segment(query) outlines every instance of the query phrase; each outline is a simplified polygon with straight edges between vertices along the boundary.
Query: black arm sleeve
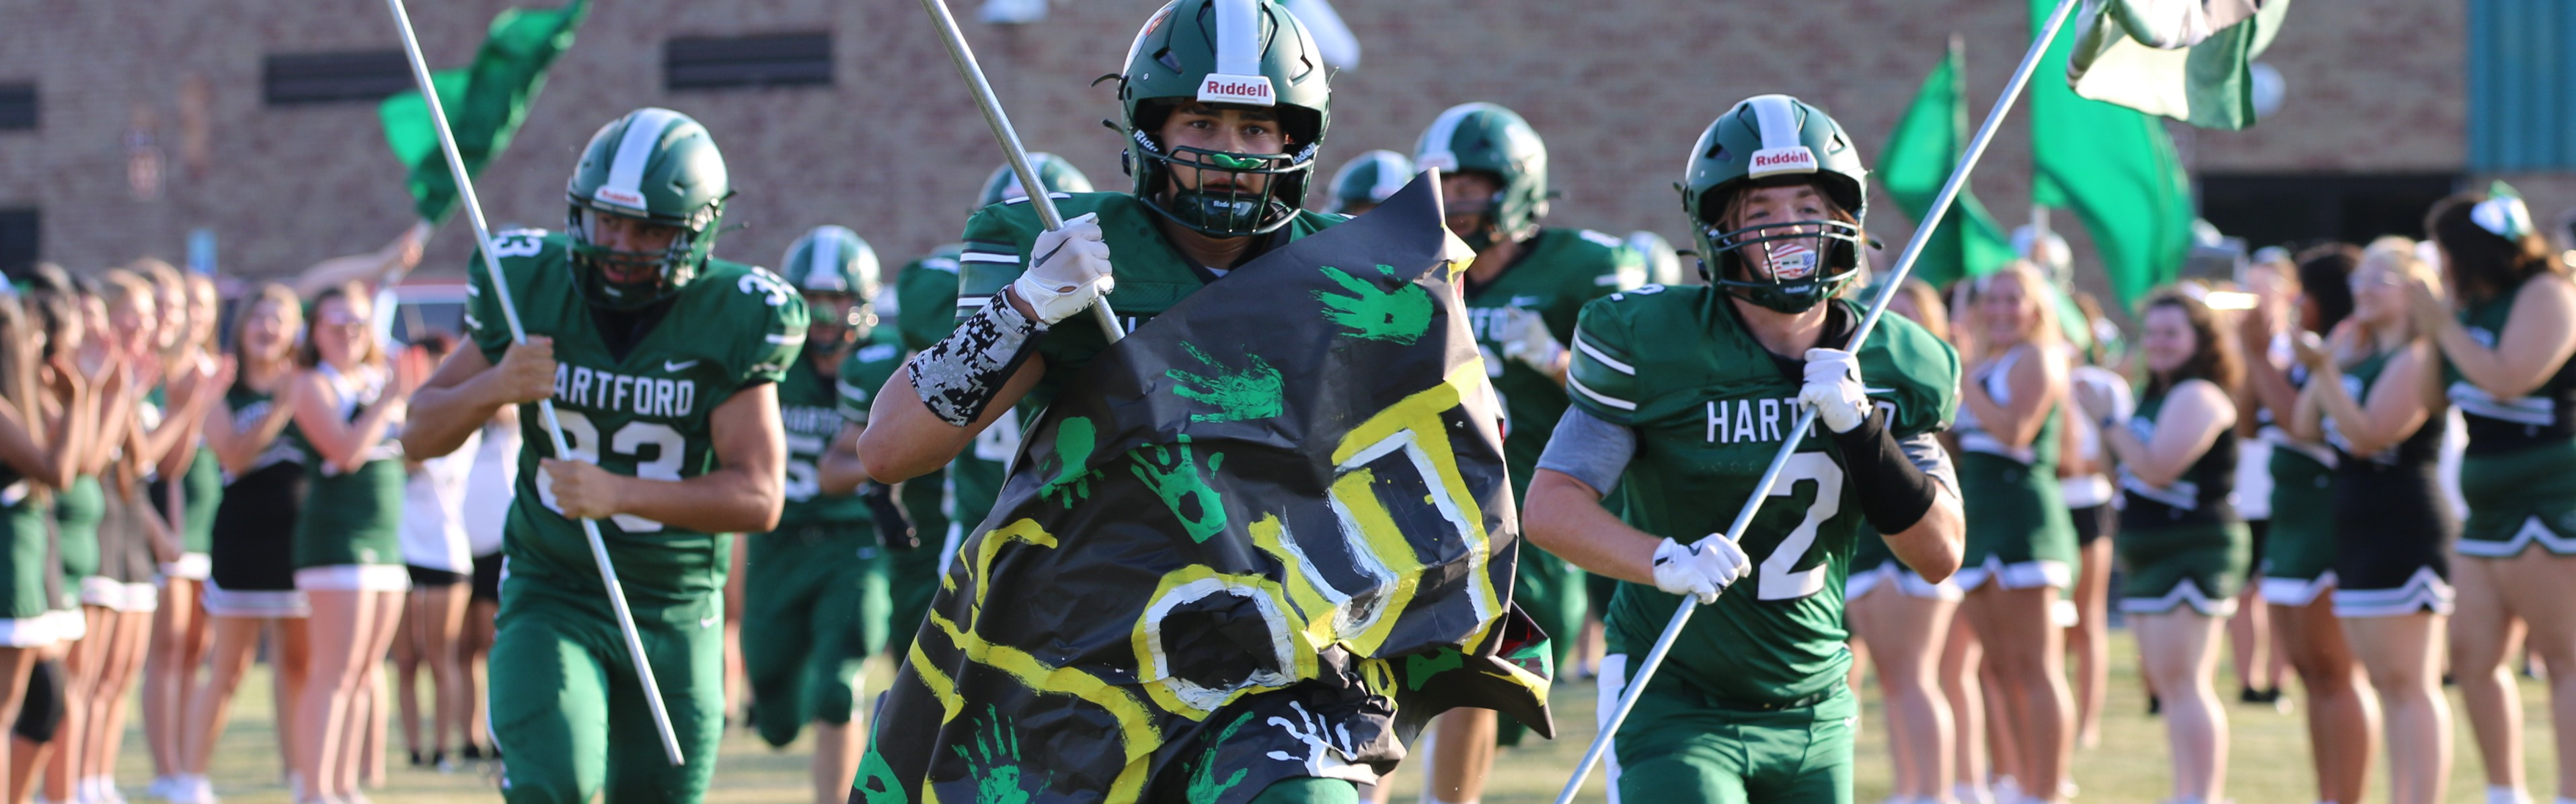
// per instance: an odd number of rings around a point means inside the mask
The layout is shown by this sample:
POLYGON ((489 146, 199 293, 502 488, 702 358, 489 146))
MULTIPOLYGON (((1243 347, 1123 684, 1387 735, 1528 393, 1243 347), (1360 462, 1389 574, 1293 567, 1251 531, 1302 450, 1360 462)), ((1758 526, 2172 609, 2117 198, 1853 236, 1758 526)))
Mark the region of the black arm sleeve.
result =
POLYGON ((1858 495, 1864 515, 1881 534, 1901 533, 1918 523, 1936 500, 1940 484, 1906 454, 1903 444, 1889 431, 1886 411, 1878 410, 1859 427, 1831 437, 1843 458, 1850 493, 1858 495))

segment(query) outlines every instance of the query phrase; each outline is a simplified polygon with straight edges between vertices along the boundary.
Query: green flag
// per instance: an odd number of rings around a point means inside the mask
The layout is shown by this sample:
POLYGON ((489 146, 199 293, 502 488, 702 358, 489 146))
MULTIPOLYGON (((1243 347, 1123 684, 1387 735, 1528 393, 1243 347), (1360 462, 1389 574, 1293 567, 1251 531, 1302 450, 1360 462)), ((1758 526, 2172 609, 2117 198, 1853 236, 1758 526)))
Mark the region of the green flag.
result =
MULTIPOLYGON (((1878 178, 1903 212, 1919 221, 1927 217, 1940 189, 1957 164, 1971 137, 1962 71, 1963 49, 1956 37, 1944 58, 1927 76, 1917 96, 1890 135, 1879 162, 1878 178)), ((1989 274, 2014 257, 2004 232, 1972 192, 1963 187, 1949 214, 1944 217, 1916 263, 1913 276, 1940 288, 1960 277, 1989 274)))
POLYGON ((2289 6, 2289 0, 2090 0, 2075 41, 2066 73, 2075 94, 2186 122, 2197 127, 2235 130, 2255 123, 2249 62, 2268 46, 2289 6))
MULTIPOLYGON (((2173 144, 2159 119, 2129 109, 2079 97, 2065 82, 2033 81, 2029 87, 2034 169, 2033 200, 2036 204, 2073 210, 2086 227, 2108 275, 2108 284, 2123 306, 2131 304, 2155 286, 2173 280, 2188 253, 2193 212, 2188 185, 2173 144)), ((2066 64, 2075 40, 2061 36, 2050 48, 2039 68, 2043 72, 2066 64)), ((2030 0, 2034 29, 2043 24, 2056 5, 2055 0, 2030 0)))
MULTIPOLYGON (((547 68, 572 42, 574 31, 587 12, 589 0, 574 0, 566 6, 548 9, 506 9, 491 21, 488 35, 469 67, 434 72, 432 78, 468 174, 478 174, 485 164, 504 150, 542 86, 547 68)), ((458 195, 423 99, 417 90, 396 94, 380 104, 379 113, 389 147, 400 162, 409 167, 408 185, 420 218, 435 223, 452 211, 458 195)))

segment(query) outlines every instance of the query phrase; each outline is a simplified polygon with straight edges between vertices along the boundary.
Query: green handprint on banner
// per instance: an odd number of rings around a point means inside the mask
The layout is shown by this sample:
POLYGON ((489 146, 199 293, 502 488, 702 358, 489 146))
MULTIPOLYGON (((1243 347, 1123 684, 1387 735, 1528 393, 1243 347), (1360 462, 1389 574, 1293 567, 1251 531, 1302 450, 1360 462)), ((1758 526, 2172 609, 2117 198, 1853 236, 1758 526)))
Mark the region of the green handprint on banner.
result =
POLYGON ((1190 778, 1186 797, 1189 802, 1215 802, 1225 792, 1240 784, 1248 774, 1248 769, 1236 768, 1230 776, 1220 783, 1214 777, 1218 760, 1218 747, 1227 744, 1239 729, 1255 717, 1254 713, 1246 713, 1222 730, 1203 754, 1190 778))
MULTIPOLYGON (((1189 435, 1182 434, 1174 446, 1151 445, 1139 447, 1130 454, 1136 460, 1130 471, 1162 499, 1195 542, 1202 543, 1225 529, 1227 518, 1222 502, 1214 489, 1200 473, 1192 456, 1189 435)), ((1224 455, 1211 453, 1205 470, 1211 475, 1217 471, 1224 455)))
MULTIPOLYGON (((956 754, 967 761, 977 786, 975 804, 1029 804, 1034 798, 1031 789, 1023 785, 1021 746, 1008 718, 999 716, 997 708, 988 706, 987 728, 978 730, 971 745, 950 747, 956 754)), ((1038 780, 1037 789, 1045 789, 1052 777, 1051 773, 1046 779, 1038 780)))
POLYGON ((1173 387, 1174 393, 1185 398, 1216 406, 1221 412, 1191 415, 1193 422, 1224 422, 1274 417, 1281 414, 1283 407, 1283 385, 1281 374, 1257 355, 1248 355, 1251 365, 1240 371, 1230 370, 1193 345, 1182 341, 1181 346, 1198 360, 1213 370, 1207 376, 1177 369, 1167 370, 1164 375, 1182 384, 1173 387))
POLYGON ((1087 417, 1070 417, 1058 424, 1053 444, 1054 450, 1041 461, 1040 471, 1047 479, 1042 484, 1039 492, 1042 499, 1056 499, 1064 508, 1071 508, 1077 499, 1086 499, 1090 494, 1089 482, 1094 473, 1086 466, 1096 446, 1096 427, 1087 417))
MULTIPOLYGON (((1428 331, 1435 305, 1428 292, 1416 285, 1402 282, 1392 291, 1382 289, 1372 282, 1352 275, 1332 266, 1323 266, 1320 270, 1353 295, 1345 296, 1326 291, 1314 291, 1313 296, 1325 306, 1325 317, 1336 324, 1356 330, 1343 335, 1410 345, 1428 331)), ((1388 277, 1397 276, 1393 266, 1378 265, 1377 270, 1388 277)))
POLYGON ((905 789, 897 778, 884 756, 872 747, 864 754, 857 779, 853 786, 862 804, 909 804, 905 789))

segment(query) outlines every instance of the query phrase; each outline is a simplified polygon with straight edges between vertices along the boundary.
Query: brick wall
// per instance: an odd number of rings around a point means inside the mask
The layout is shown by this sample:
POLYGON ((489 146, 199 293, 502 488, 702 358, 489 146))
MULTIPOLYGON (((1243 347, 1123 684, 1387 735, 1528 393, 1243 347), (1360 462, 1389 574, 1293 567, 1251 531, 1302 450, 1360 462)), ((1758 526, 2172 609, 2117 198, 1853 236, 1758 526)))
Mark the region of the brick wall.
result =
MULTIPOLYGON (((260 103, 259 68, 265 53, 388 48, 397 42, 384 7, 373 0, 25 0, 0 7, 0 80, 37 79, 45 99, 40 132, 0 134, 0 206, 42 205, 45 257, 83 270, 149 253, 177 257, 189 228, 215 228, 227 271, 253 275, 290 271, 323 257, 374 248, 407 224, 409 205, 367 102, 269 109, 260 103), (160 199, 137 201, 126 186, 126 132, 145 117, 170 167, 160 199), (201 128, 182 124, 191 82, 205 87, 201 128)), ((1367 48, 1362 66, 1339 77, 1323 172, 1368 147, 1404 149, 1441 108, 1467 100, 1493 100, 1520 110, 1550 143, 1560 201, 1551 222, 1620 231, 1651 227, 1678 241, 1683 232, 1671 184, 1697 131, 1737 98, 1788 91, 1829 109, 1873 153, 1952 32, 1966 37, 1974 107, 1990 104, 2029 35, 2022 4, 1997 0, 1859 0, 1796 2, 1483 0, 1464 4, 1339 0, 1340 11, 1367 48)), ((517 142, 481 179, 482 196, 494 222, 560 226, 560 188, 579 147, 597 126, 631 107, 663 104, 709 125, 741 191, 721 253, 769 264, 802 229, 826 222, 849 224, 893 260, 954 238, 979 181, 1000 159, 915 2, 617 0, 600 3, 555 71, 517 142), (668 36, 823 30, 836 34, 836 83, 830 88, 662 92, 659 53, 668 36)), ((2286 74, 2291 99, 2276 118, 2249 132, 2190 132, 2184 145, 2197 167, 2216 170, 2455 171, 2463 159, 2463 10, 2403 0, 2302 3, 2267 59, 2286 74)), ((1116 136, 1097 122, 1118 113, 1112 87, 1087 82, 1114 70, 1152 0, 1067 0, 1040 26, 989 26, 972 21, 972 0, 951 0, 1029 145, 1066 155, 1102 185, 1121 188, 1116 136)), ((461 65, 504 0, 415 3, 415 21, 434 66, 461 65)), ((2007 126, 1973 186, 2007 226, 2026 219, 2027 129, 2007 126)), ((434 241, 426 271, 459 272, 470 244, 460 217, 434 241)), ((1893 245, 1909 228, 1882 195, 1872 229, 1893 245)))

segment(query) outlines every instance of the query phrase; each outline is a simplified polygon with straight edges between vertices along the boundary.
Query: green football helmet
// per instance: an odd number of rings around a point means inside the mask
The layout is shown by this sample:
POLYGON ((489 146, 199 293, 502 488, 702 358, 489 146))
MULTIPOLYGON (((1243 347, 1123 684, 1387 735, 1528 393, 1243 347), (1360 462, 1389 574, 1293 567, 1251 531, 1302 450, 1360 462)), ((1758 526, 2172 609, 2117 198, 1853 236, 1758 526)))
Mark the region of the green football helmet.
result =
POLYGON ((1485 224, 1459 236, 1470 246, 1480 251, 1498 241, 1520 241, 1535 235, 1548 210, 1547 161, 1545 145, 1535 130, 1521 116, 1498 104, 1475 102, 1452 107, 1438 116, 1417 142, 1414 159, 1421 168, 1435 168, 1454 173, 1483 173, 1500 185, 1493 197, 1478 205, 1452 200, 1447 211, 1453 216, 1481 214, 1485 224))
POLYGON ((836 225, 821 225, 798 238, 788 249, 778 270, 802 295, 809 311, 808 343, 815 348, 833 352, 864 337, 876 322, 872 302, 879 290, 879 259, 869 244, 847 228, 836 225))
MULTIPOLYGON (((1046 152, 1033 152, 1027 155, 1031 166, 1038 174, 1040 183, 1044 185, 1049 193, 1086 193, 1094 190, 1087 176, 1061 157, 1046 152)), ((984 184, 976 209, 1020 198, 1026 198, 1027 194, 1011 165, 1005 163, 994 171, 984 184)))
POLYGON ((723 158, 704 127, 683 113, 661 108, 645 108, 628 113, 604 126, 590 139, 567 186, 572 263, 580 273, 580 286, 596 304, 612 309, 633 311, 677 294, 703 266, 714 248, 725 201, 733 194, 723 158), (621 251, 593 242, 600 216, 620 216, 680 230, 661 252, 621 251))
POLYGON ((1381 149, 1364 152, 1342 166, 1332 178, 1326 212, 1355 215, 1373 208, 1404 187, 1418 171, 1411 160, 1403 154, 1381 149))
POLYGON ((1866 209, 1866 172, 1859 153, 1843 128, 1823 111, 1789 96, 1772 94, 1742 100, 1705 129, 1691 153, 1679 190, 1697 242, 1703 277, 1732 295, 1773 310, 1798 313, 1836 295, 1865 273, 1860 258, 1866 209), (1851 220, 1780 221, 1732 228, 1723 218, 1739 193, 1747 189, 1810 183, 1851 216, 1851 220), (1758 276, 1744 254, 1747 248, 1759 249, 1774 270, 1770 277, 1758 276))
POLYGON ((1266 0, 1174 0, 1148 19, 1133 42, 1118 86, 1124 110, 1122 130, 1128 141, 1124 162, 1140 201, 1186 227, 1213 237, 1242 237, 1269 233, 1287 224, 1301 209, 1329 121, 1328 71, 1313 39, 1291 12, 1266 0), (1190 102, 1275 109, 1290 153, 1252 154, 1166 146, 1155 134, 1176 106, 1190 102), (1169 179, 1179 169, 1204 178, 1216 173, 1232 178, 1224 190, 1175 189, 1169 179), (1260 191, 1244 190, 1249 176, 1265 177, 1260 191))

